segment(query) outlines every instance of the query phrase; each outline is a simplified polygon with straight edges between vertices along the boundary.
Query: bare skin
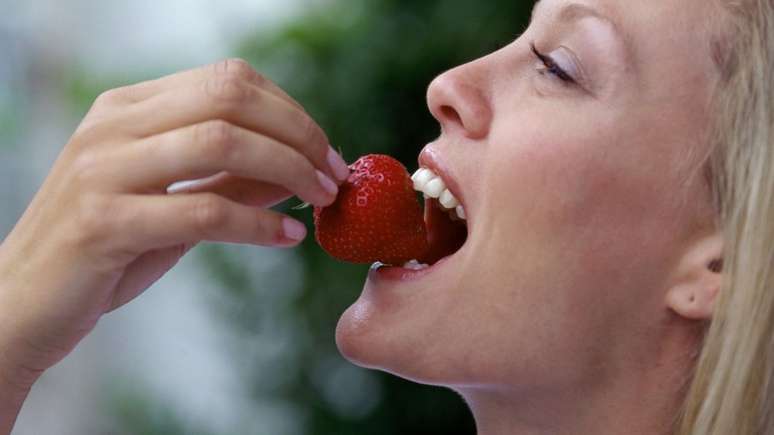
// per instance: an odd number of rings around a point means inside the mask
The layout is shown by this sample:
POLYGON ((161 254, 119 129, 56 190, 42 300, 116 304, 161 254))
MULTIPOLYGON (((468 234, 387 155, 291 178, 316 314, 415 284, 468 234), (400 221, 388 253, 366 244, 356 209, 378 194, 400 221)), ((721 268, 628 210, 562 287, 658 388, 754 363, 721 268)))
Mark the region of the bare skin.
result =
POLYGON ((342 353, 356 364, 387 371, 418 382, 448 387, 462 394, 473 411, 480 435, 669 435, 698 348, 702 323, 710 318, 721 275, 707 266, 722 255, 722 239, 716 228, 707 186, 697 167, 708 144, 712 92, 720 77, 713 60, 710 44, 719 29, 717 4, 702 0, 655 0, 644 2, 617 0, 541 0, 528 30, 509 46, 438 76, 428 90, 428 106, 442 128, 441 135, 424 150, 457 186, 468 217, 469 235, 464 247, 436 270, 409 281, 389 280, 372 273, 360 297, 340 319, 336 339, 342 353))
POLYGON ((303 224, 267 208, 295 195, 314 205, 328 205, 334 200, 338 187, 349 171, 322 131, 297 102, 241 60, 231 60, 144 83, 107 92, 98 99, 60 155, 45 182, 14 229, 0 247, 0 433, 9 433, 29 389, 43 372, 66 356, 94 327, 102 315, 129 302, 169 270, 196 243, 203 240, 281 247, 294 247, 307 235, 303 224), (204 178, 208 180, 167 193, 167 187, 176 181, 204 178))

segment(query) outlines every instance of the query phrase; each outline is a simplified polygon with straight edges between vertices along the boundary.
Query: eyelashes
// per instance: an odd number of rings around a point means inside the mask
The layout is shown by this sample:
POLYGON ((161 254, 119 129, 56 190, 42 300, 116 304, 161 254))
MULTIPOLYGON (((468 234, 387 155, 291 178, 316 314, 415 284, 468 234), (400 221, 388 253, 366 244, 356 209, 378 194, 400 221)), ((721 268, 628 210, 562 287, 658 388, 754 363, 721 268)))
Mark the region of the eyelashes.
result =
POLYGON ((564 69, 549 55, 542 54, 536 47, 535 43, 531 43, 531 47, 532 51, 536 58, 542 62, 544 66, 539 69, 540 74, 549 74, 553 75, 567 85, 577 84, 576 79, 564 69))

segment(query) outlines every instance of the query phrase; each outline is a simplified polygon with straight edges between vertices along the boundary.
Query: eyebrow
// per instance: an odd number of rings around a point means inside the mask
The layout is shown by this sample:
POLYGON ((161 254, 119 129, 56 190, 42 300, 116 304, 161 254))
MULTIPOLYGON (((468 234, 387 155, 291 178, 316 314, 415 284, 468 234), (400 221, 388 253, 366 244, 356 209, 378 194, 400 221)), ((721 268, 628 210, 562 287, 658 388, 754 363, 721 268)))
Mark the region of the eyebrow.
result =
MULTIPOLYGON (((559 15, 559 19, 563 21, 572 21, 589 16, 597 18, 607 22, 617 29, 619 28, 616 22, 600 12, 596 9, 584 4, 578 3, 569 3, 562 6, 559 15)), ((533 5, 532 18, 534 19, 540 9, 545 2, 543 0, 539 0, 533 5)))
MULTIPOLYGON (((624 32, 620 25, 612 18, 602 13, 598 10, 585 4, 573 2, 574 3, 565 3, 561 8, 557 16, 558 20, 564 22, 573 22, 588 17, 592 17, 600 20, 610 25, 614 30, 616 34, 620 36, 623 41, 624 49, 627 59, 632 59, 633 51, 631 38, 628 33, 624 32)), ((533 7, 532 16, 533 21, 541 7, 545 2, 542 0, 538 0, 533 7)))

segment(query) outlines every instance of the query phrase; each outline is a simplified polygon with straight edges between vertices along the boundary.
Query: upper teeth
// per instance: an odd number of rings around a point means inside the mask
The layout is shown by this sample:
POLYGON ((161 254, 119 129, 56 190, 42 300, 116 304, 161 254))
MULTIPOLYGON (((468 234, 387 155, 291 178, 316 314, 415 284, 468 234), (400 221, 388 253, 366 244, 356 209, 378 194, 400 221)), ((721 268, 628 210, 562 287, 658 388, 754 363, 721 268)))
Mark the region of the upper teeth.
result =
POLYGON ((459 201, 453 196, 449 190, 444 190, 440 196, 439 201, 444 208, 450 209, 454 209, 459 205, 459 201))
POLYGON ((443 180, 431 170, 426 168, 420 168, 412 177, 414 185, 414 189, 424 193, 425 198, 433 198, 437 199, 443 208, 449 210, 462 220, 466 219, 466 214, 464 209, 457 198, 448 190, 443 180))

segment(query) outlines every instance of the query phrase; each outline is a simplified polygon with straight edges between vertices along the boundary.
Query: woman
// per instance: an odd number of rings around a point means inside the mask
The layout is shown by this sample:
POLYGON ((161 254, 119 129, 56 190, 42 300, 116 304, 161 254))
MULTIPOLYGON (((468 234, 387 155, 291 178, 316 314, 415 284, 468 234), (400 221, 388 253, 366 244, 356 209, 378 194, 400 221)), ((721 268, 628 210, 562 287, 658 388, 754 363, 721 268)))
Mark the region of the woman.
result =
MULTIPOLYGON (((427 102, 443 131, 419 159, 451 188, 467 214, 468 238, 459 251, 428 269, 397 274, 374 268, 360 297, 341 318, 337 331, 337 346, 351 361, 423 383, 447 386, 460 393, 472 408, 480 434, 655 434, 712 435, 773 433, 772 406, 774 278, 768 272, 773 259, 774 93, 769 74, 774 64, 774 6, 770 0, 652 0, 647 2, 542 0, 535 8, 531 26, 518 40, 494 53, 441 75, 430 86, 427 102)), ((130 301, 163 274, 197 241, 207 240, 291 247, 307 235, 301 223, 265 209, 293 194, 316 205, 330 205, 347 171, 318 126, 284 93, 240 61, 227 62, 112 91, 101 96, 65 148, 34 201, 0 248, 0 428, 7 434, 28 391, 39 375, 69 353, 105 313, 130 301), (170 182, 220 174, 166 195, 170 182)))

